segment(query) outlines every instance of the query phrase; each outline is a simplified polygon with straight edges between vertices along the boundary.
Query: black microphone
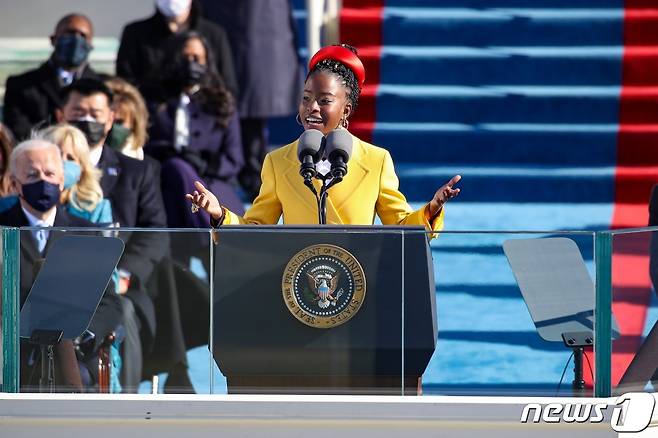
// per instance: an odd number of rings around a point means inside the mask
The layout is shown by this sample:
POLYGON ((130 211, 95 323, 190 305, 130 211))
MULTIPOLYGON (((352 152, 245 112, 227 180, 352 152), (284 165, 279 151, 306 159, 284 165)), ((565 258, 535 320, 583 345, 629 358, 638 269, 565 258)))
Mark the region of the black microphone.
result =
POLYGON ((346 129, 337 129, 329 133, 326 138, 325 153, 331 164, 331 177, 341 180, 347 173, 348 169, 347 164, 351 156, 353 144, 352 135, 346 129))
POLYGON ((320 150, 324 141, 324 135, 320 130, 310 129, 303 132, 299 139, 297 150, 298 158, 301 163, 300 170, 300 174, 304 179, 305 181, 309 181, 316 176, 317 172, 315 165, 320 160, 320 150))

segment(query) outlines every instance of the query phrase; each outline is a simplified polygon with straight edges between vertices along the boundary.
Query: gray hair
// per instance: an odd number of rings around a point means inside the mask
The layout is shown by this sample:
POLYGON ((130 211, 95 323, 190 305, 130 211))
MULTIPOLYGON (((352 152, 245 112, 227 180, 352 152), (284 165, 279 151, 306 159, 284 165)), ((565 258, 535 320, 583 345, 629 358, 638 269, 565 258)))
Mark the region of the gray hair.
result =
POLYGON ((34 139, 27 140, 20 143, 12 150, 9 160, 9 171, 11 176, 16 176, 18 161, 25 153, 38 150, 53 150, 61 163, 61 154, 58 146, 46 140, 38 138, 32 138, 34 139))

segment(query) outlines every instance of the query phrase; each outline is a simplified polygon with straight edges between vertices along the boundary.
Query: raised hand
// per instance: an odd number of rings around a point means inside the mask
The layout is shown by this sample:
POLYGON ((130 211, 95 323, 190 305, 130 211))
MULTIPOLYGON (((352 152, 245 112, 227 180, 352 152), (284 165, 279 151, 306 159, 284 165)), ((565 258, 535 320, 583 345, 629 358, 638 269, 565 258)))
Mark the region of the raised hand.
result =
POLYGON ((452 187, 461 180, 461 175, 455 175, 449 182, 445 184, 437 190, 433 198, 429 204, 429 212, 431 217, 434 217, 439 214, 445 203, 449 200, 459 195, 461 189, 452 187))
POLYGON ((220 203, 216 196, 211 192, 205 188, 201 182, 195 181, 194 186, 195 184, 196 190, 191 194, 185 194, 186 198, 192 202, 192 212, 196 213, 199 208, 208 212, 215 220, 220 221, 224 213, 220 203))

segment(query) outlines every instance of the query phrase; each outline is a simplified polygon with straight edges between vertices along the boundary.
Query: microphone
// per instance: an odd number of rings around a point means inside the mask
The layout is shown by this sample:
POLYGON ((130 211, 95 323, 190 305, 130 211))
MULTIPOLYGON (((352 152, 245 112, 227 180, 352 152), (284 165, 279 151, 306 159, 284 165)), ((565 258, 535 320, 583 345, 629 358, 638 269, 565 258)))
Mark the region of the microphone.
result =
POLYGON ((347 164, 351 156, 353 144, 352 135, 346 129, 338 129, 328 133, 326 139, 325 152, 331 164, 331 176, 341 181, 347 173, 348 169, 347 164))
POLYGON ((300 170, 300 174, 304 179, 305 181, 309 181, 316 176, 317 172, 315 165, 320 159, 320 150, 324 141, 324 135, 320 130, 310 129, 303 132, 299 139, 298 143, 297 152, 298 158, 301 163, 300 170))

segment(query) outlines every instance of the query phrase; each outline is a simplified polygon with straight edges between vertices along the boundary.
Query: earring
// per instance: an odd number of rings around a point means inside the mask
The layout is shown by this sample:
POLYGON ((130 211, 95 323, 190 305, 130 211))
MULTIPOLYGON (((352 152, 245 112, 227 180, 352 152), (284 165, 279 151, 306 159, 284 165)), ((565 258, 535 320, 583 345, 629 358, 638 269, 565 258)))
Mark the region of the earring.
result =
POLYGON ((300 117, 299 113, 297 113, 296 117, 296 121, 298 125, 303 126, 303 124, 300 117))
POLYGON ((345 118, 341 120, 341 126, 345 129, 347 130, 349 127, 349 120, 346 118, 345 118))

